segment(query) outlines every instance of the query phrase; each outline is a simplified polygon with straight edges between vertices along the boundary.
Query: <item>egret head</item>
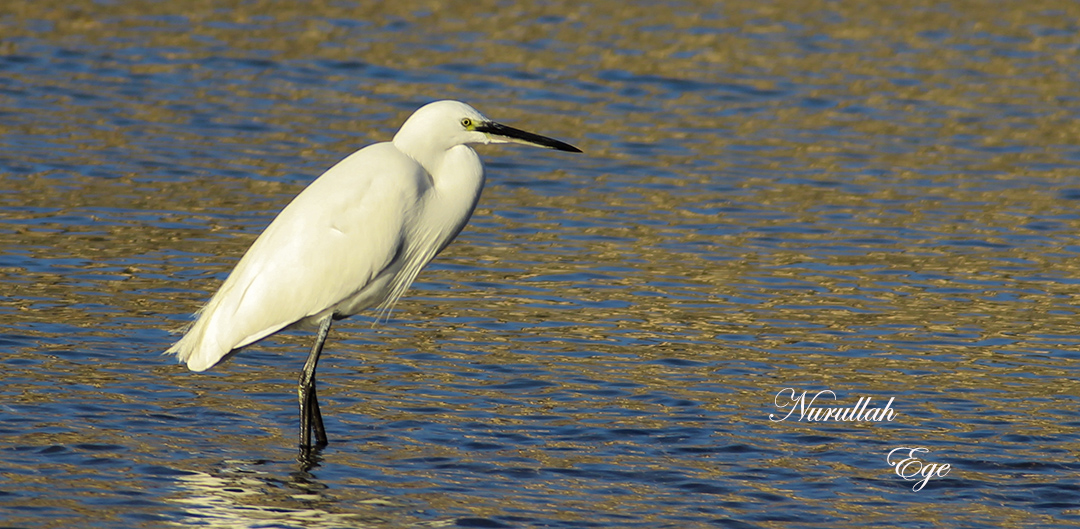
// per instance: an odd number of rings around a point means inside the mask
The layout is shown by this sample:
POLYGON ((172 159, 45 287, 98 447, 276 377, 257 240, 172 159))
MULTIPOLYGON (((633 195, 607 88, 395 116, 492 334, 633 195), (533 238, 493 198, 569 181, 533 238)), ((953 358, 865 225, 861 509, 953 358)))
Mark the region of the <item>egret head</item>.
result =
POLYGON ((444 100, 427 104, 416 111, 406 120, 392 141, 399 149, 419 159, 436 156, 458 145, 500 143, 521 143, 570 152, 582 152, 575 147, 563 142, 496 123, 486 118, 471 106, 457 101, 444 100))

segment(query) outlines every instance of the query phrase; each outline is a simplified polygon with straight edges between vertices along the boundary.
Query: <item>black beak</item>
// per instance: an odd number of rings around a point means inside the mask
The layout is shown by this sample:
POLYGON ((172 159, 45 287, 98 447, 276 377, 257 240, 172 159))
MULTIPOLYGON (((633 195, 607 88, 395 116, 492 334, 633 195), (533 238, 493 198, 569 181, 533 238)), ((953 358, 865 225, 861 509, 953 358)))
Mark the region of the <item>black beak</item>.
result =
POLYGON ((581 153, 581 150, 571 145, 564 142, 493 122, 488 121, 477 125, 474 130, 495 136, 504 141, 528 144, 563 151, 581 153))

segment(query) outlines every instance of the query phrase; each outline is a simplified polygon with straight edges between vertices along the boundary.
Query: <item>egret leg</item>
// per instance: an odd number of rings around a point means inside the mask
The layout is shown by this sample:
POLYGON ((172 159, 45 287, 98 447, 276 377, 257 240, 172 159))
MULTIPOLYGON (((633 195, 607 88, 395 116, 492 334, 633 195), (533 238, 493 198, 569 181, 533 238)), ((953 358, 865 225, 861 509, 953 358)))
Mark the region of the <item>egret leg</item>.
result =
POLYGON ((321 323, 313 346, 310 352, 298 382, 298 392, 300 412, 300 433, 299 440, 301 455, 305 456, 310 451, 312 429, 315 434, 317 447, 325 446, 328 441, 326 435, 321 413, 319 408, 315 386, 315 373, 318 360, 332 323, 332 317, 328 316, 321 323))
POLYGON ((311 402, 312 425, 316 441, 316 445, 321 447, 328 445, 328 439, 325 430, 319 405, 317 401, 316 388, 312 385, 311 392, 311 402))

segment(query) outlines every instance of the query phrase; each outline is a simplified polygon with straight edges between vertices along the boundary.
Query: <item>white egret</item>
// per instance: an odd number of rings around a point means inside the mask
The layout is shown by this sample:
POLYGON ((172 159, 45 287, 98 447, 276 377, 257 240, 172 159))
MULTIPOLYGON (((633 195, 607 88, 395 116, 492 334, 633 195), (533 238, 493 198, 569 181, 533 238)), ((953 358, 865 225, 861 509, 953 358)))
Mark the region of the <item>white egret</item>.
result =
POLYGON ((298 382, 301 456, 310 453, 312 431, 320 448, 328 443, 315 390, 315 369, 332 322, 372 307, 388 312, 417 276, 421 269, 459 233, 473 213, 485 181, 483 164, 469 144, 521 143, 570 152, 582 152, 569 144, 492 122, 470 106, 456 101, 438 101, 422 107, 408 118, 391 142, 376 143, 355 152, 325 172, 287 205, 251 246, 210 301, 197 314, 197 320, 168 351, 194 371, 207 370, 241 349, 287 328, 318 328, 318 332, 298 382))

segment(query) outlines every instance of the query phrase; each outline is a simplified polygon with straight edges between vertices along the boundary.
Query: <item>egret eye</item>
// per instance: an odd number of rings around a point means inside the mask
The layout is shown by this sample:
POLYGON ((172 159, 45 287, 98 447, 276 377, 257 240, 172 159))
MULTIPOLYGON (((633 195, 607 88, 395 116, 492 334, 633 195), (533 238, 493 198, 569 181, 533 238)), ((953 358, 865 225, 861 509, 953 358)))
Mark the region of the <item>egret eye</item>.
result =
POLYGON ((472 120, 469 118, 463 118, 461 121, 462 126, 466 128, 467 129, 471 128, 473 124, 472 120))

